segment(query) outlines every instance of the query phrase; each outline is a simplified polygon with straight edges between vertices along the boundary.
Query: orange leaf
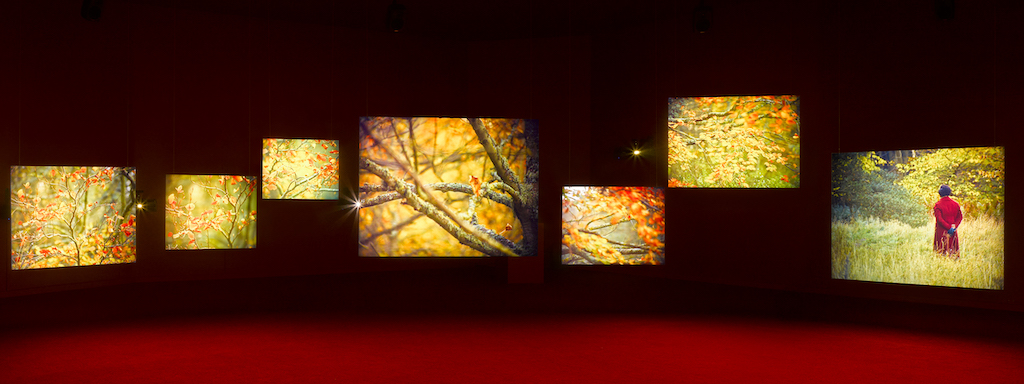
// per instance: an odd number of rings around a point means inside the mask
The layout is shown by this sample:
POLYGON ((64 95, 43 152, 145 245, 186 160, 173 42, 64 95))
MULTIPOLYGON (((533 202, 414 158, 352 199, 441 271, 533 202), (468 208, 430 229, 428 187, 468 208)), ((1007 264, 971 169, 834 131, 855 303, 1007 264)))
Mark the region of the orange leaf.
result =
POLYGON ((474 195, 479 195, 479 191, 482 183, 481 183, 480 179, 476 177, 471 175, 470 178, 470 183, 472 186, 474 195))

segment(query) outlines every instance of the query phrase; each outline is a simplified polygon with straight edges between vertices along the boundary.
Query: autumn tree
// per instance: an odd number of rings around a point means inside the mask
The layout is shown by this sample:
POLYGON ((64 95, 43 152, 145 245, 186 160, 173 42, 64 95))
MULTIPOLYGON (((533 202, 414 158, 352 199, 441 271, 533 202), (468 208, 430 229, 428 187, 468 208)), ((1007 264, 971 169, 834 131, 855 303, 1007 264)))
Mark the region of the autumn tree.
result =
POLYGON ((338 168, 338 140, 303 139, 263 139, 262 173, 262 195, 264 199, 301 199, 332 200, 338 198, 339 173, 338 168))
POLYGON ((1004 213, 1005 173, 1005 152, 1003 147, 968 147, 964 148, 946 148, 917 151, 916 156, 897 166, 898 171, 905 174, 897 183, 911 192, 916 198, 918 203, 930 208, 938 197, 937 192, 939 186, 945 184, 950 186, 967 215, 986 215, 1002 219, 1004 213))
POLYGON ((857 219, 861 216, 870 216, 885 220, 896 220, 917 227, 927 224, 931 215, 924 205, 920 204, 908 190, 896 182, 903 176, 890 163, 873 150, 868 152, 838 153, 832 155, 831 191, 833 220, 840 221, 848 221, 857 219))
POLYGON ((167 235, 165 242, 166 249, 214 249, 253 248, 256 244, 256 200, 253 195, 256 185, 255 177, 219 175, 168 175, 165 220, 167 235))
POLYGON ((950 185, 965 212, 972 215, 985 214, 1002 219, 1004 199, 1004 152, 1002 147, 980 147, 976 148, 949 148, 906 151, 875 151, 832 154, 832 200, 834 220, 853 220, 860 214, 887 220, 897 220, 912 226, 923 226, 931 220, 933 206, 938 197, 938 187, 943 184, 950 185))
POLYGON ((635 187, 565 187, 562 196, 562 264, 664 264, 665 223, 664 218, 664 190, 659 188, 635 187))
POLYGON ((537 121, 515 119, 413 118, 369 117, 360 119, 359 230, 360 254, 364 256, 520 256, 535 255, 537 246, 539 146, 537 121))
POLYGON ((670 98, 668 122, 669 161, 669 187, 750 188, 799 188, 800 170, 800 104, 798 96, 786 95, 782 96, 757 96, 670 98))
POLYGON ((76 167, 62 166, 48 167, 14 166, 11 170, 12 269, 25 269, 127 263, 134 262, 136 257, 135 168, 103 167, 76 167))

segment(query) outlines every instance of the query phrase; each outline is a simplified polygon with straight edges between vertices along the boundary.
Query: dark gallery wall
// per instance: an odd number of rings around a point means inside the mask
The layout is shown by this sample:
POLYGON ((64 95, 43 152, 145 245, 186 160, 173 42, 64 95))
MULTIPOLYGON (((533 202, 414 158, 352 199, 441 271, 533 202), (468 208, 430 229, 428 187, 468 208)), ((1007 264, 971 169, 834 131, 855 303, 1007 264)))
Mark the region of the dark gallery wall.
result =
POLYGON ((801 187, 793 190, 749 190, 671 189, 667 192, 666 266, 630 270, 639 275, 808 292, 1020 310, 1024 309, 1024 289, 1012 279, 1021 266, 1015 242, 1017 207, 1010 203, 1006 228, 1006 290, 986 291, 831 280, 830 275, 829 189, 831 153, 874 150, 997 145, 1007 146, 1010 200, 1014 200, 1018 121, 1020 75, 1021 29, 1014 20, 1022 11, 1012 2, 957 2, 955 20, 938 20, 930 1, 890 2, 749 1, 717 3, 713 10, 713 28, 706 34, 695 33, 686 18, 696 4, 651 4, 645 11, 649 14, 677 14, 683 19, 659 20, 593 34, 591 70, 592 132, 602 140, 591 140, 593 183, 621 185, 665 185, 665 140, 666 98, 701 95, 788 94, 801 95, 801 187), (651 163, 615 159, 614 154, 629 142, 649 143, 659 151, 651 163))
MULTIPOLYGON (((46 3, 18 2, 19 23, 7 26, 4 43, 4 80, 3 165, 126 165, 138 167, 140 190, 150 206, 138 215, 138 263, 127 265, 19 271, 6 271, 3 276, 4 295, 18 295, 115 283, 250 277, 475 266, 520 270, 520 281, 540 281, 542 260, 468 259, 455 260, 367 259, 356 257, 355 217, 351 208, 355 190, 358 117, 380 115, 417 116, 486 116, 533 118, 543 121, 545 158, 553 164, 568 163, 569 151, 558 150, 558 143, 569 143, 572 37, 546 37, 481 41, 388 33, 381 28, 363 28, 363 18, 341 25, 352 14, 364 14, 363 4, 308 3, 305 8, 267 2, 225 2, 223 7, 204 8, 204 3, 107 2, 101 20, 89 23, 78 16, 79 1, 46 3), (166 174, 258 174, 262 137, 330 138, 341 141, 342 197, 338 202, 259 201, 257 246, 254 250, 164 251, 163 199, 166 174)), ((567 168, 552 167, 543 177, 547 205, 555 208, 567 168)), ((9 237, 0 246, 10 249, 9 237)))
MULTIPOLYGON (((493 5, 495 10, 526 16, 525 20, 468 21, 464 30, 423 24, 452 24, 465 17, 458 8, 446 9, 451 19, 418 20, 412 9, 429 7, 428 2, 410 2, 407 31, 392 34, 378 26, 389 1, 343 2, 224 1, 219 3, 107 0, 100 21, 83 21, 77 0, 41 2, 22 0, 10 9, 16 22, 0 24, 0 165, 125 165, 138 167, 138 185, 149 205, 138 220, 138 260, 136 264, 11 272, 0 274, 0 296, 19 296, 102 285, 303 275, 379 273, 478 267, 514 282, 614 284, 623 276, 972 307, 1024 311, 1024 286, 1014 279, 1024 267, 1019 256, 1018 204, 1007 204, 1005 291, 985 291, 830 280, 829 223, 830 154, 834 152, 1001 144, 1008 149, 1010 201, 1016 201, 1018 106, 1023 105, 1019 67, 1023 28, 1014 20, 1024 12, 1012 1, 958 2, 954 20, 938 20, 929 1, 708 1, 714 8, 711 31, 695 34, 689 21, 697 1, 626 2, 572 18, 579 1, 493 5), (357 257, 355 217, 350 207, 356 188, 357 117, 374 115, 516 117, 540 120, 542 259, 370 259, 357 257), (788 190, 668 190, 666 266, 568 268, 559 265, 560 189, 563 185, 665 185, 667 97, 741 94, 797 94, 801 96, 801 187, 788 190), (258 201, 258 246, 251 250, 165 251, 163 245, 164 176, 171 173, 258 174, 261 139, 267 137, 327 138, 341 141, 342 197, 339 202, 258 201), (616 154, 636 142, 647 150, 643 160, 621 159, 616 154)), ((10 249, 10 236, 0 236, 0 248, 10 249)), ((11 184, 6 171, 0 184, 11 184)))

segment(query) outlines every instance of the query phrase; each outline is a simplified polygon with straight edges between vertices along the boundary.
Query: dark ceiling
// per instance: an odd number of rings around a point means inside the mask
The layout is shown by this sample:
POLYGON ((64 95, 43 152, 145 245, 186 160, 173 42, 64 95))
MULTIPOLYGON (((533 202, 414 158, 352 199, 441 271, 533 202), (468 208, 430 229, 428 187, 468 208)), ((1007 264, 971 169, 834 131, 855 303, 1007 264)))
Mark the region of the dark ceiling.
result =
MULTIPOLYGON (((639 24, 666 22, 689 22, 700 0, 601 0, 593 1, 571 0, 400 0, 398 4, 405 5, 405 26, 400 33, 437 38, 460 40, 481 40, 557 36, 606 31, 639 24)), ((340 27, 386 31, 385 20, 388 7, 393 0, 141 0, 121 0, 136 4, 155 5, 171 9, 218 13, 261 18, 268 14, 275 19, 331 25, 340 27)), ((724 8, 755 0, 706 0, 706 4, 714 8, 724 8)), ((126 3, 107 1, 106 7, 125 6, 126 3)))

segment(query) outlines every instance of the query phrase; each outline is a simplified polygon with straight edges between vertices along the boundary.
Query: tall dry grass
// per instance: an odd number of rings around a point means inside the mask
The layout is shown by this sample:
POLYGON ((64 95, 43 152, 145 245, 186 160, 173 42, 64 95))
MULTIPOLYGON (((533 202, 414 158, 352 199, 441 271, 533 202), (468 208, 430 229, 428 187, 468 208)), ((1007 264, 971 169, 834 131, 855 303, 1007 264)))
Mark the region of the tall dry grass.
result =
POLYGON ((955 259, 933 252, 934 218, 929 225, 913 227, 898 221, 884 221, 871 217, 848 222, 832 221, 832 277, 838 279, 985 289, 1004 289, 1004 225, 1002 221, 988 217, 965 219, 959 228, 960 258, 955 259))

